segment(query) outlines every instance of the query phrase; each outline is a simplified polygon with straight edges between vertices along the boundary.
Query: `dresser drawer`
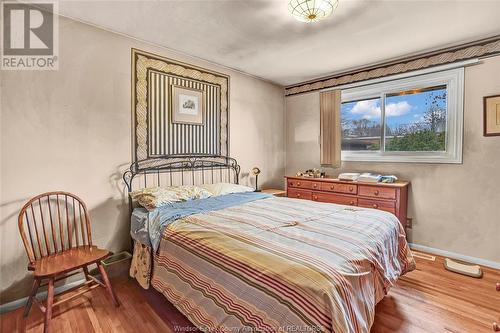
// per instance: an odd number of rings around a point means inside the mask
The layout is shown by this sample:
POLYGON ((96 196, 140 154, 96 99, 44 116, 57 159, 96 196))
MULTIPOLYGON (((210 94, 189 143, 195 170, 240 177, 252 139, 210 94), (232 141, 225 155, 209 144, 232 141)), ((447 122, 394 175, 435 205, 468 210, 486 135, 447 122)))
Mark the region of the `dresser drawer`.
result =
POLYGON ((347 205, 351 205, 356 206, 359 200, 355 197, 330 193, 318 192, 312 192, 312 200, 320 202, 333 203, 347 205))
POLYGON ((396 210, 396 205, 394 201, 386 201, 369 199, 365 199, 359 198, 358 201, 358 206, 368 208, 372 208, 386 211, 395 214, 396 210))
POLYGON ((371 186, 367 186, 359 185, 358 188, 358 193, 360 196, 364 196, 378 198, 391 199, 395 199, 396 197, 396 190, 395 188, 371 186))
POLYGON ((302 199, 312 200, 312 193, 311 191, 296 189, 288 188, 287 191, 287 196, 291 198, 295 198, 302 199))
POLYGON ((321 190, 324 191, 335 192, 340 193, 357 194, 357 185, 352 184, 332 183, 325 182, 321 183, 321 190))
POLYGON ((311 189, 312 187, 312 181, 304 180, 298 180, 292 179, 287 181, 287 186, 289 187, 298 188, 311 189))

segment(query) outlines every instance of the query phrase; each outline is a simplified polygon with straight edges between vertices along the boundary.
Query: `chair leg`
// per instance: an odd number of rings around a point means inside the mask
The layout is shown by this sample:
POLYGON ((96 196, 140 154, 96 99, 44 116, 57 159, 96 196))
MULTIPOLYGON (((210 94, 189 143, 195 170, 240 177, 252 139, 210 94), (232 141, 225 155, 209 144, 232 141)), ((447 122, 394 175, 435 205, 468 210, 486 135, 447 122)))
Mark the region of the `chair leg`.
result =
POLYGON ((45 314, 44 330, 43 331, 44 333, 48 333, 49 332, 51 317, 52 319, 52 309, 54 297, 54 278, 50 278, 48 282, 47 297, 46 307, 45 314))
POLYGON ((88 282, 90 280, 88 267, 86 266, 84 266, 83 269, 85 277, 85 278, 88 282))
POLYGON ((104 268, 100 262, 98 262, 97 265, 102 277, 103 281, 106 286, 106 288, 115 306, 118 307, 119 305, 118 299, 117 298, 115 294, 107 274, 104 268))
POLYGON ((24 309, 23 317, 27 317, 30 311, 33 301, 34 297, 35 297, 41 282, 41 280, 37 278, 36 277, 33 283, 32 290, 29 297, 27 302, 25 306, 25 311, 24 309))

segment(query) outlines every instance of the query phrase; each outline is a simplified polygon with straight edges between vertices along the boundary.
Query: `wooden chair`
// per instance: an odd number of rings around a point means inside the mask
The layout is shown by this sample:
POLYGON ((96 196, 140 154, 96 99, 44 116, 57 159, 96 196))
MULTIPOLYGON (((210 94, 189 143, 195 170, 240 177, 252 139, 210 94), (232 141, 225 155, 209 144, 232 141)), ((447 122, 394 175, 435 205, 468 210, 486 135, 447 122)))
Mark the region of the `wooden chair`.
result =
POLYGON ((28 316, 31 307, 34 301, 45 315, 44 332, 49 332, 50 323, 53 307, 81 295, 86 292, 101 286, 106 289, 114 304, 118 307, 119 303, 101 261, 110 255, 109 251, 98 248, 92 244, 90 220, 85 203, 73 194, 60 191, 40 194, 27 202, 20 211, 18 221, 20 233, 29 259, 28 270, 35 272, 33 287, 25 308, 24 317, 28 316), (86 282, 62 293, 60 295, 70 291, 78 291, 69 297, 62 298, 54 302, 54 282, 80 273, 84 274, 86 282), (45 306, 36 296, 37 291, 44 279, 44 285, 48 285, 47 298, 45 306), (96 264, 102 277, 102 281, 89 274, 88 265, 96 264))

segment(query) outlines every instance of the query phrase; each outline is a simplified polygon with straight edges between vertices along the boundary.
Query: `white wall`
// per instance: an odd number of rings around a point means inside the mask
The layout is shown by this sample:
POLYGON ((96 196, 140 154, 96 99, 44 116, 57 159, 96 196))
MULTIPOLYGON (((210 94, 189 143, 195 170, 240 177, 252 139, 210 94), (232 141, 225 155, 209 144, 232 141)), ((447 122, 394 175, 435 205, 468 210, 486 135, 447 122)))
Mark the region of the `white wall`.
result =
MULTIPOLYGON (((413 218, 413 229, 409 231, 409 240, 414 243, 500 263, 500 137, 483 137, 483 96, 500 94, 500 56, 483 60, 481 64, 465 68, 464 141, 463 165, 395 163, 343 162, 341 169, 325 171, 332 175, 349 171, 370 171, 395 175, 412 182, 409 197, 409 216, 413 218)), ((286 97, 286 174, 292 175, 301 170, 319 166, 319 92, 286 97)))
POLYGON ((133 47, 231 75, 230 118, 231 155, 240 161, 242 169, 242 184, 248 184, 248 171, 255 165, 263 170, 258 183, 268 186, 281 186, 284 172, 284 105, 283 88, 246 75, 181 55, 68 19, 60 18, 60 69, 56 71, 1 71, 1 115, 0 268, 1 304, 26 295, 31 285, 31 278, 26 269, 27 259, 18 231, 17 215, 22 205, 31 197, 44 191, 65 190, 76 193, 87 202, 93 222, 94 244, 115 251, 125 250, 129 246, 127 204, 121 177, 122 170, 131 162, 131 126, 130 87, 131 75, 130 54, 133 47))

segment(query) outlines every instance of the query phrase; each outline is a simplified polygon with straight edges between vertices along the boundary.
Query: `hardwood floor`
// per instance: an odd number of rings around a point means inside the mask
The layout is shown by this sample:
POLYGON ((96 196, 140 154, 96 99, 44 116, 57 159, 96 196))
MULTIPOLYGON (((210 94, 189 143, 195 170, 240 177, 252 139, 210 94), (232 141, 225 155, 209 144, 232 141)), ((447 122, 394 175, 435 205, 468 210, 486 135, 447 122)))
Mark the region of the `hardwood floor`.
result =
POLYGON ((443 267, 443 258, 437 257, 435 263, 417 258, 417 269, 400 279, 396 287, 391 289, 390 293, 377 306, 375 322, 371 333, 388 332, 422 333, 445 332, 470 333, 493 332, 492 323, 500 320, 500 292, 495 291, 495 283, 500 280, 500 271, 483 267, 484 275, 482 279, 471 278, 447 271, 443 267))
MULTIPOLYGON (((483 279, 474 279, 443 270, 443 259, 438 257, 435 262, 417 258, 417 270, 406 275, 398 283, 378 305, 372 333, 437 333, 441 332, 470 333, 492 332, 492 322, 500 320, 500 292, 495 291, 495 283, 500 280, 500 271, 485 268, 483 279)), ((52 332, 72 333, 77 332, 164 332, 169 333, 174 332, 176 327, 191 327, 190 323, 164 298, 156 292, 144 291, 134 281, 122 278, 113 280, 115 290, 122 304, 118 309, 113 306, 104 289, 99 288, 92 291, 92 298, 82 298, 74 300, 55 308, 54 317, 52 321, 52 332)), ((43 316, 34 306, 27 321, 22 318, 22 308, 0 316, 1 332, 42 332, 43 316)))
MULTIPOLYGON (((101 288, 94 289, 90 293, 54 308, 53 318, 51 322, 51 333, 102 332, 131 332, 140 333, 173 332, 172 327, 171 312, 182 318, 181 325, 190 325, 190 323, 175 310, 173 306, 164 299, 165 313, 158 315, 148 301, 148 295, 131 279, 121 278, 112 280, 114 289, 120 302, 120 307, 115 308, 108 296, 105 289, 101 288)), ((0 316, 2 333, 13 332, 43 332, 43 313, 34 305, 26 321, 22 316, 22 309, 18 309, 0 316)), ((157 300, 154 306, 161 306, 157 300)))

